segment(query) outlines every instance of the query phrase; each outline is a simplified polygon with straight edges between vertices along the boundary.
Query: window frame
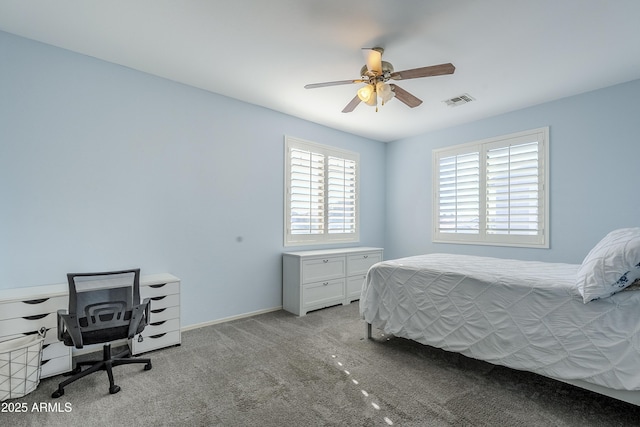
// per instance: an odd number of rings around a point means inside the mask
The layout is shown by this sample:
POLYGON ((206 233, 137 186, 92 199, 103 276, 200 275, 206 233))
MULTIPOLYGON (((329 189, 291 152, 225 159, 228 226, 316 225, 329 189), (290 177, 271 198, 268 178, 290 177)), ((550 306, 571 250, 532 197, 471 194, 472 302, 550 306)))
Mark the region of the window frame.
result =
POLYGON ((313 245, 345 243, 356 243, 360 241, 360 210, 359 205, 360 161, 358 153, 285 135, 285 147, 284 202, 284 247, 292 246, 313 245), (324 156, 325 173, 323 180, 325 188, 323 217, 324 217, 322 233, 316 234, 291 234, 291 171, 292 167, 291 154, 292 148, 307 151, 324 156), (354 205, 355 213, 354 217, 355 231, 351 233, 329 232, 329 191, 326 187, 329 180, 328 172, 329 162, 329 156, 355 162, 355 194, 354 205))
POLYGON ((432 150, 432 162, 433 180, 432 193, 433 197, 432 242, 437 243, 467 244, 535 248, 549 248, 549 126, 457 145, 432 150), (502 147, 517 146, 525 141, 530 143, 537 141, 538 162, 537 167, 538 187, 537 191, 538 213, 538 234, 534 235, 506 234, 495 234, 487 233, 487 152, 502 147), (478 233, 448 232, 440 232, 440 159, 453 156, 457 156, 479 152, 479 186, 478 233))

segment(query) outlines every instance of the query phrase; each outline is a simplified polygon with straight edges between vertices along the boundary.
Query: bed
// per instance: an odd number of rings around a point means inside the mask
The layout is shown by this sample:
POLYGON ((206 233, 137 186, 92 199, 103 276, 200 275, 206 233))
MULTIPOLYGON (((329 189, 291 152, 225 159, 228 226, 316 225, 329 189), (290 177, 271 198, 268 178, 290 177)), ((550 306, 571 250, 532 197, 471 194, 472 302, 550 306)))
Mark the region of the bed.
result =
MULTIPOLYGON (((640 292, 637 288, 640 275, 640 261, 623 261, 632 266, 618 280, 605 286, 596 282, 597 292, 580 285, 589 279, 600 280, 610 272, 601 270, 608 261, 599 252, 590 258, 596 246, 582 264, 566 264, 447 254, 431 254, 384 261, 371 267, 364 282, 360 302, 360 313, 367 325, 367 335, 371 339, 371 326, 393 335, 496 364, 536 373, 635 404, 640 406, 640 292), (598 261, 588 266, 593 257, 598 261)), ((631 259, 640 257, 640 228, 636 228, 638 252, 629 254, 629 246, 625 245, 623 255, 631 259)), ((616 253, 613 260, 620 263, 620 253, 616 253)))

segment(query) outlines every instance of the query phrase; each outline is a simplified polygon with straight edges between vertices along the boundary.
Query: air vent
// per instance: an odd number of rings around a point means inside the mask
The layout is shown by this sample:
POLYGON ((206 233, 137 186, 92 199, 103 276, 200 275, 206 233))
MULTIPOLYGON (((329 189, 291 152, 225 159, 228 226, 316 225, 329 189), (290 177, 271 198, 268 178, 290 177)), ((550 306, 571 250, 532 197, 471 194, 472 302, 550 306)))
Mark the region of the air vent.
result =
POLYGON ((476 99, 470 96, 470 95, 465 93, 465 94, 460 95, 444 101, 447 105, 453 107, 468 103, 475 100, 476 99))

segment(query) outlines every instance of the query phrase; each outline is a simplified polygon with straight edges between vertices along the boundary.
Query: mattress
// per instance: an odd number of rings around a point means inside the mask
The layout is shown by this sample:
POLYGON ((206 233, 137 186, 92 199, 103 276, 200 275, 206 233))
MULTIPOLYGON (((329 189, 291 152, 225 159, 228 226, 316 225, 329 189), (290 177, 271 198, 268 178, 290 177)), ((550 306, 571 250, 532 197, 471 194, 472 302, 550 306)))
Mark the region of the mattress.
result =
POLYGON ((364 282, 360 302, 360 314, 365 321, 387 333, 499 365, 532 372, 558 379, 579 380, 617 390, 640 390, 640 291, 625 291, 604 299, 585 304, 575 285, 579 265, 444 254, 430 254, 381 262, 371 267, 364 282))

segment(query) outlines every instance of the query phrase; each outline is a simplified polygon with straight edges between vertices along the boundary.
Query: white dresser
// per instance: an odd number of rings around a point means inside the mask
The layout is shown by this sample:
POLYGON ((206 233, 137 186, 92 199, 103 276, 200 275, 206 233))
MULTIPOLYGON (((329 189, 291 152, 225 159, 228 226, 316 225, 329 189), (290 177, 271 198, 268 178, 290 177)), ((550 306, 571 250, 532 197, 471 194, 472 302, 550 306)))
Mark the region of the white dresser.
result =
MULTIPOLYGON (((0 342, 34 333, 44 326, 47 330, 43 346, 41 379, 67 372, 72 369, 72 347, 65 346, 57 337, 57 310, 68 309, 68 284, 63 284, 31 287, 0 290, 0 342)), ((159 348, 181 343, 180 328, 180 280, 168 273, 141 277, 140 286, 141 298, 152 297, 151 304, 150 324, 144 329, 142 342, 131 343, 132 353, 137 354, 159 348)))
POLYGON ((310 311, 338 304, 348 304, 352 301, 359 299, 364 279, 368 270, 373 264, 382 261, 383 249, 370 247, 356 247, 352 248, 290 252, 283 253, 283 308, 296 315, 303 316, 310 311))

